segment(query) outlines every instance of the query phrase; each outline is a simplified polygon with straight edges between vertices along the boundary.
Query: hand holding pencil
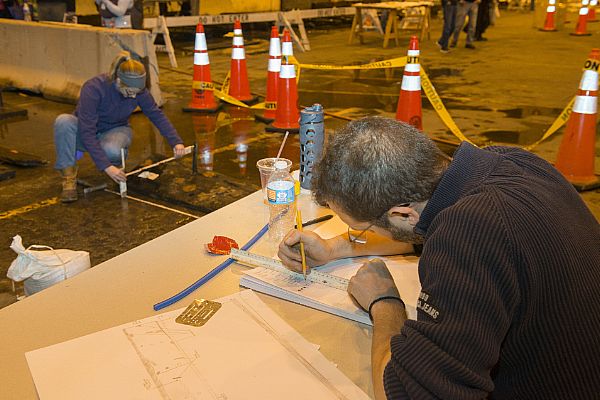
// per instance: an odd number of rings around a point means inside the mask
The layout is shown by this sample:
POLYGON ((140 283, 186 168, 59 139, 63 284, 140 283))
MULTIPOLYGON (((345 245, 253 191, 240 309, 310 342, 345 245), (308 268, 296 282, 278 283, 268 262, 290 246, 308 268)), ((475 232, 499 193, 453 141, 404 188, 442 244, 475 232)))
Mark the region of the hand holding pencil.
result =
MULTIPOLYGON (((305 253, 304 244, 302 240, 300 240, 300 251, 302 263, 302 271, 305 281, 306 279, 306 272, 307 268, 306 263, 306 257, 305 253)), ((301 213, 299 209, 297 210, 296 219, 296 223, 298 231, 301 232, 303 231, 303 226, 302 222, 301 213)))
MULTIPOLYGON (((278 256, 287 268, 293 271, 301 272, 305 269, 307 274, 310 274, 310 268, 325 264, 333 260, 332 255, 332 246, 337 239, 324 239, 314 232, 301 230, 298 226, 304 227, 331 219, 332 215, 327 215, 296 225, 284 238, 279 247, 278 256), (304 250, 302 255, 301 250, 301 243, 304 250), (303 257, 304 254, 304 268, 302 263, 303 257)), ((298 217, 298 213, 296 213, 296 218, 298 217)))

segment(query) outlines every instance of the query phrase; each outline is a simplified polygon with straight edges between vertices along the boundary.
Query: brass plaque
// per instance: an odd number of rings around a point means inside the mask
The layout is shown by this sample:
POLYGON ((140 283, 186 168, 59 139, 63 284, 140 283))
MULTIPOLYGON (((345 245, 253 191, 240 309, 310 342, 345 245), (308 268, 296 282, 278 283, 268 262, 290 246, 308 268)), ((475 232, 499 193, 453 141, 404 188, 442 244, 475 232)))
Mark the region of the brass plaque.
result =
POLYGON ((202 326, 221 308, 221 303, 202 299, 198 300, 196 299, 189 305, 183 313, 176 318, 176 322, 182 324, 198 327, 202 326))

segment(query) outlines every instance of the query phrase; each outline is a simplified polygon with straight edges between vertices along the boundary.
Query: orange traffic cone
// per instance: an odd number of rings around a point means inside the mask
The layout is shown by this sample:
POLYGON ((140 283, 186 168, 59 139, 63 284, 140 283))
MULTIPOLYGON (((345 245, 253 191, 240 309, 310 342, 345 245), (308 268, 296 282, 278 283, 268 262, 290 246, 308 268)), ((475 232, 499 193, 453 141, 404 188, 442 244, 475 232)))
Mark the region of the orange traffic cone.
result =
POLYGON ((269 131, 277 131, 281 132, 286 131, 295 132, 299 132, 299 113, 297 105, 298 97, 295 68, 290 59, 293 54, 293 50, 290 33, 287 29, 284 29, 282 47, 282 62, 279 75, 276 117, 274 122, 266 128, 269 131))
POLYGON ((600 181, 594 173, 596 126, 598 80, 598 71, 600 64, 600 48, 592 50, 584 65, 584 71, 570 117, 560 147, 556 163, 556 167, 577 190, 588 190, 600 186, 600 181))
POLYGON ((556 27, 555 26, 555 21, 554 19, 556 11, 556 7, 555 4, 556 0, 549 0, 549 2, 546 11, 546 16, 545 20, 544 27, 539 30, 548 32, 557 31, 556 27))
POLYGON ((192 99, 188 106, 183 108, 183 111, 206 112, 215 112, 221 104, 216 102, 213 94, 214 86, 211 80, 209 59, 207 51, 207 44, 203 25, 199 22, 196 29, 194 56, 194 68, 192 88, 192 99))
POLYGON ((407 62, 405 66, 397 108, 396 119, 410 124, 422 131, 421 86, 419 56, 420 53, 418 40, 416 36, 412 36, 410 40, 409 47, 407 54, 407 62))
POLYGON ((215 135, 217 128, 217 115, 192 115, 192 122, 196 141, 198 148, 198 157, 200 162, 200 166, 203 170, 212 171, 214 162, 215 135))
POLYGON ((579 12, 579 16, 575 31, 570 33, 571 35, 580 36, 588 36, 592 33, 587 33, 586 26, 588 17, 588 13, 589 9, 588 8, 589 0, 582 0, 581 5, 579 12))
POLYGON ((245 103, 250 104, 256 101, 257 98, 250 93, 250 92, 245 55, 243 34, 240 21, 236 19, 234 22, 234 31, 231 62, 230 73, 230 78, 229 95, 245 103))
POLYGON ((598 0, 590 0, 589 6, 589 10, 587 22, 597 22, 598 20, 596 17, 596 11, 595 9, 598 3, 598 0))
POLYGON ((262 116, 256 115, 256 119, 266 123, 272 123, 276 117, 278 86, 278 82, 281 63, 281 48, 278 29, 278 26, 272 26, 270 41, 268 67, 267 81, 265 103, 265 110, 262 116))

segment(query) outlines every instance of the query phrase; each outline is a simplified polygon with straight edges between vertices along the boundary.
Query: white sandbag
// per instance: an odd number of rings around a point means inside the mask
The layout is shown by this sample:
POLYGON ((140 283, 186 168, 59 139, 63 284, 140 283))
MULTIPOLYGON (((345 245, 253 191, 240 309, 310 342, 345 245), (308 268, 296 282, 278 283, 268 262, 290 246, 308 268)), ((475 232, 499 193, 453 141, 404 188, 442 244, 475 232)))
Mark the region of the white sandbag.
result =
POLYGON ((30 295, 38 292, 57 283, 74 276, 90 268, 90 262, 89 253, 85 251, 77 251, 65 249, 54 249, 48 246, 38 245, 31 245, 27 249, 23 246, 21 237, 16 234, 10 247, 18 254, 17 258, 11 263, 6 276, 16 282, 24 281, 25 294, 30 295), (31 250, 34 248, 46 250, 31 250))

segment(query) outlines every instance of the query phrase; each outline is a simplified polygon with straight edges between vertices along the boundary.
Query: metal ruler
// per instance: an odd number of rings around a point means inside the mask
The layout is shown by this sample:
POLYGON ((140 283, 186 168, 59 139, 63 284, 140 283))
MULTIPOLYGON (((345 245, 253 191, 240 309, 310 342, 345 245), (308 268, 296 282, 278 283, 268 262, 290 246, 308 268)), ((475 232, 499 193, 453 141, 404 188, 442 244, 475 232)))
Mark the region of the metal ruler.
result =
MULTIPOLYGON (((232 248, 230 256, 233 259, 243 264, 254 267, 261 267, 276 271, 290 276, 297 280, 304 280, 303 274, 292 271, 285 267, 281 261, 255 254, 242 250, 232 248)), ((329 274, 318 271, 314 269, 311 269, 311 273, 306 276, 306 280, 324 285, 341 290, 346 291, 348 286, 349 280, 329 274)))

